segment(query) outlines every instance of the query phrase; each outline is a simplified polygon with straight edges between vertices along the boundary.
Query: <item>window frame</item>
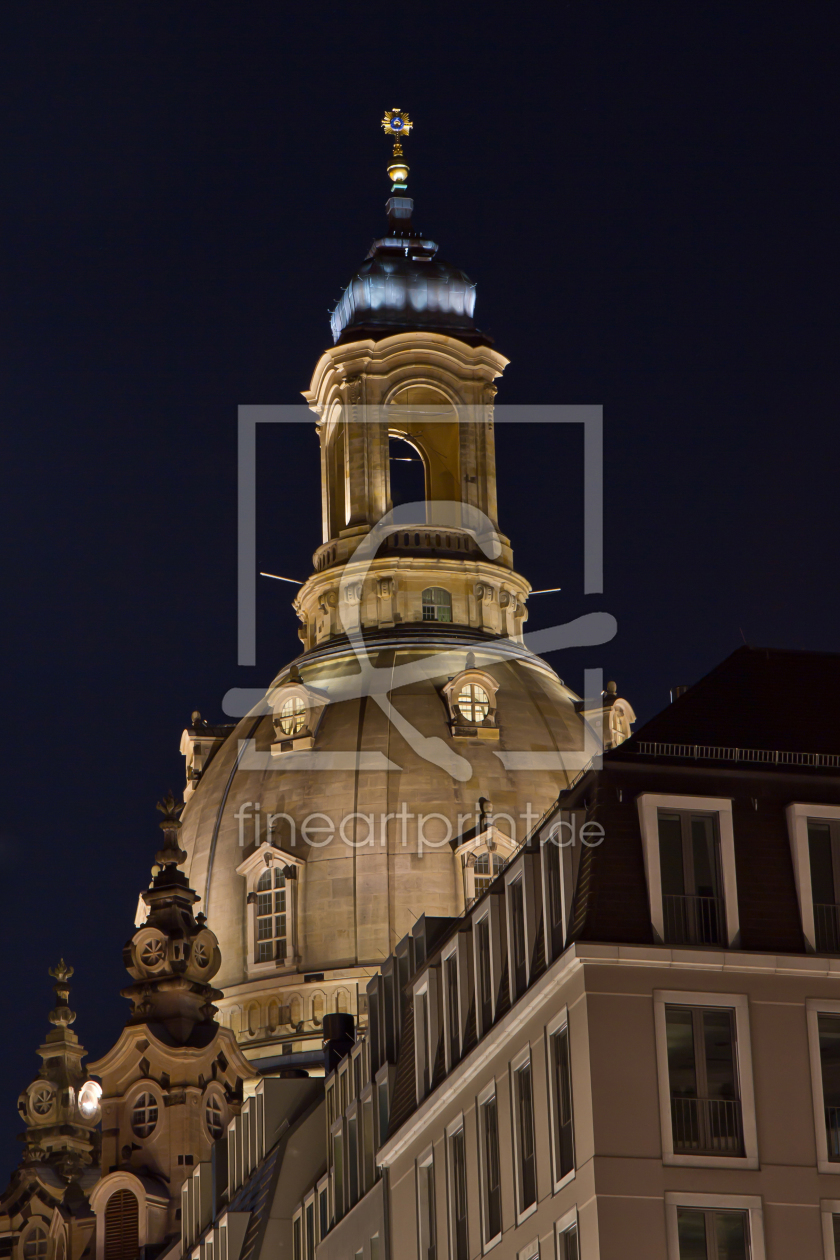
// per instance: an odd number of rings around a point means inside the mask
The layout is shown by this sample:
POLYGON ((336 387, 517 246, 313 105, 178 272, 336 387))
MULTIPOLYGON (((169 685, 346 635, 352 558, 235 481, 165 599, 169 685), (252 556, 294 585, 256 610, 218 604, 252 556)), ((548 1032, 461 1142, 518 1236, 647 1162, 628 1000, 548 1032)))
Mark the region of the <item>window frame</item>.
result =
POLYGON ((563 826, 559 826, 560 844, 550 837, 559 824, 573 825, 572 837, 578 834, 577 817, 582 811, 560 811, 560 818, 555 817, 539 836, 542 908, 547 966, 558 958, 566 951, 573 904, 575 877, 572 843, 566 844, 562 843, 564 833, 563 826), (551 896, 550 890, 549 853, 551 849, 557 849, 559 870, 562 945, 559 950, 554 948, 551 896))
MULTIPOLYGON (((304 862, 298 857, 264 842, 244 861, 236 868, 236 872, 246 880, 246 912, 248 948, 246 952, 246 974, 248 978, 276 975, 296 969, 300 959, 298 952, 298 914, 299 898, 298 885, 303 875, 304 862), (264 871, 275 866, 294 867, 295 875, 286 879, 287 904, 286 908, 287 926, 285 958, 258 962, 257 917, 257 884, 264 871)), ((247 1017, 243 1025, 243 1032, 247 1025, 247 1017)))
POLYGON ((466 1239, 466 1254, 470 1257, 469 1202, 469 1181, 467 1167, 467 1153, 466 1130, 464 1115, 460 1113, 445 1129, 446 1170, 447 1210, 447 1233, 451 1260, 457 1260, 457 1246, 455 1232, 456 1221, 455 1212, 455 1173, 452 1152, 453 1139, 461 1134, 463 1138, 464 1152, 464 1177, 466 1201, 465 1205, 466 1239))
POLYGON ((555 1247, 555 1253, 560 1260, 564 1257, 561 1248, 561 1238, 574 1227, 577 1231, 578 1254, 581 1255, 580 1234, 580 1224, 576 1205, 555 1222, 553 1231, 555 1247))
POLYGON ((416 1097, 418 1105, 432 1091, 434 1071, 440 1034, 438 1023, 438 977, 436 968, 430 967, 416 983, 413 988, 414 1018, 415 1079, 416 1097), (422 1000, 425 996, 427 1017, 423 1027, 422 1038, 417 1034, 421 1023, 418 1019, 418 1011, 423 1009, 422 1000), (424 1088, 424 1071, 428 1070, 428 1087, 424 1088))
POLYGON ((500 893, 492 893, 482 901, 480 909, 472 915, 472 929, 475 933, 478 924, 486 920, 488 928, 491 998, 491 1017, 489 1025, 484 1028, 481 997, 481 978, 480 974, 481 954, 476 941, 473 947, 474 988, 476 1007, 476 1031, 479 1039, 490 1031, 496 1020, 503 967, 503 956, 507 956, 506 909, 505 899, 500 893))
POLYGON ((749 1260, 766 1260, 763 1220, 763 1206, 761 1195, 739 1195, 699 1193, 676 1191, 665 1191, 666 1232, 668 1260, 680 1260, 677 1216, 678 1208, 747 1212, 749 1220, 749 1260))
MULTIPOLYGON (((664 919, 660 861, 658 817, 659 812, 713 814, 717 816, 725 926, 725 943, 717 948, 737 949, 740 945, 740 932, 732 807, 732 798, 646 793, 640 793, 637 799, 652 926, 657 944, 665 944, 664 919)), ((707 950, 715 947, 683 945, 674 947, 682 950, 695 948, 707 950)))
POLYGON ((557 1193, 576 1178, 575 1108, 574 1089, 575 1073, 571 1068, 572 1048, 568 1006, 564 1006, 545 1028, 545 1049, 550 1127, 552 1180, 553 1194, 557 1193), (559 1108, 556 1090, 552 1042, 554 1037, 566 1028, 568 1036, 571 1085, 572 1141, 573 1162, 570 1172, 561 1175, 559 1169, 559 1108))
POLYGON ((836 1260, 836 1252, 834 1239, 833 1220, 834 1215, 840 1216, 840 1200, 820 1199, 820 1206, 823 1242, 825 1260, 836 1260))
POLYGON ((434 1146, 429 1146, 416 1160, 416 1197, 418 1260, 426 1260, 430 1247, 434 1246, 436 1256, 438 1252, 437 1239, 438 1231, 437 1208, 437 1192, 434 1150, 434 1146), (421 1170, 430 1169, 433 1201, 430 1206, 427 1199, 424 1205, 421 1191, 422 1179, 421 1170), (424 1221, 427 1228, 431 1226, 434 1232, 434 1238, 424 1239, 424 1221), (424 1245, 426 1252, 424 1256, 424 1245))
POLYGON ((654 1022, 658 1078, 662 1159, 663 1165, 700 1168, 759 1169, 753 1068, 750 1033, 749 1000, 747 994, 654 990, 654 1022), (733 1010, 735 1015, 735 1054, 741 1106, 741 1120, 745 1154, 741 1156, 674 1153, 665 1007, 670 1005, 696 1008, 703 1007, 733 1010))
POLYGON ((537 1154, 537 1137, 535 1095, 535 1083, 536 1077, 531 1045, 527 1044, 509 1063, 511 1114, 513 1143, 514 1201, 515 1222, 517 1227, 537 1210, 539 1203, 539 1160, 537 1154), (520 1144, 519 1116, 520 1094, 517 1075, 526 1064, 530 1067, 531 1087, 532 1124, 534 1147, 534 1164, 535 1194, 534 1203, 520 1207, 523 1171, 520 1144))
POLYGON ((822 1067, 819 1049, 818 1015, 822 1013, 840 1016, 840 1001, 823 998, 807 998, 805 1004, 809 1053, 810 1063, 818 1173, 840 1174, 840 1161, 828 1161, 828 1144, 825 1125, 825 1110, 822 1075, 822 1067))
POLYGON ((785 812, 791 850, 801 923, 807 952, 816 953, 816 939, 808 832, 808 824, 810 820, 821 822, 840 822, 840 806, 791 802, 785 812))
POLYGON ((478 1148, 479 1194, 482 1255, 486 1254, 501 1242, 504 1231, 502 1214, 501 1171, 501 1133, 500 1100, 495 1079, 486 1086, 476 1098, 476 1117, 478 1148), (491 1100, 495 1101, 500 1184, 499 1220, 500 1224, 499 1231, 494 1236, 489 1236, 488 1215, 488 1194, 487 1171, 485 1157, 485 1137, 484 1108, 491 1100))
POLYGON ((509 986, 511 1003, 519 999, 530 985, 534 951, 537 933, 537 908, 534 883, 534 867, 533 854, 523 854, 504 870, 506 934, 507 938, 509 986), (525 954, 525 977, 521 991, 516 982, 516 972, 514 942, 514 927, 512 909, 512 886, 521 881, 522 887, 523 926, 525 954))
POLYGON ((471 970, 470 961, 471 933, 460 930, 441 956, 441 975, 443 991, 443 1020, 445 1063, 447 1075, 463 1057, 471 994, 470 986, 471 970), (447 963, 454 961, 456 989, 456 1013, 458 1037, 457 1053, 453 1054, 451 1042, 448 973, 447 963))

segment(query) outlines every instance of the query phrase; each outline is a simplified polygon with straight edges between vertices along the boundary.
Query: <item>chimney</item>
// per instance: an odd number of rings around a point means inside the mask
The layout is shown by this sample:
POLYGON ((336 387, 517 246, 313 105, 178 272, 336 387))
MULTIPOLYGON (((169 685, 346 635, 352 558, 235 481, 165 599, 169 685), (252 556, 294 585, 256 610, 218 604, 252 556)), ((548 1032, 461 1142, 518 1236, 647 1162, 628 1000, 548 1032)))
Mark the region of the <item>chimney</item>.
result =
POLYGON ((670 691, 670 701, 672 703, 686 692, 689 688, 687 685, 672 687, 670 691))
POLYGON ((329 1013, 324 1015, 323 1020, 324 1049, 325 1053, 325 1070, 328 1075, 350 1051, 355 1043, 354 1017, 348 1013, 329 1013))

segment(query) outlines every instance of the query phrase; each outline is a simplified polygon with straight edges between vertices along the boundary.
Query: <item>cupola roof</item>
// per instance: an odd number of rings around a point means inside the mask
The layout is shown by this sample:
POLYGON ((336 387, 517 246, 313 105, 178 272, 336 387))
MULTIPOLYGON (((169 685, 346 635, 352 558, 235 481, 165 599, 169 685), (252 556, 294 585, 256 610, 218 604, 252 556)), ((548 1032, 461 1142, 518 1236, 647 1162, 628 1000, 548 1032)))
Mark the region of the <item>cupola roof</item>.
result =
POLYGON ((413 199, 406 197, 391 197, 388 201, 389 233, 373 242, 364 262, 350 281, 331 315, 332 338, 337 345, 366 338, 377 340, 399 332, 424 331, 451 335, 469 344, 492 345, 492 339, 476 327, 474 320, 476 285, 465 272, 438 258, 438 244, 416 232, 412 223, 413 199))

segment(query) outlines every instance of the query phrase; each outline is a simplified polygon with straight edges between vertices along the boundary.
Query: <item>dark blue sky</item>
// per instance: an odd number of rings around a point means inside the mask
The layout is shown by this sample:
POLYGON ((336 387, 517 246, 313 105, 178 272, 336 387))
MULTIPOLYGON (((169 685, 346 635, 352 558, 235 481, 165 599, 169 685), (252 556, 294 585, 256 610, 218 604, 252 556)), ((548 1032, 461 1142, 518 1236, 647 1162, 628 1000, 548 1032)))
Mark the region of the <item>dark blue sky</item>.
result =
MULTIPOLYGON (((417 225, 478 282, 477 319, 511 360, 498 402, 605 405, 606 581, 604 598, 582 597, 580 439, 573 432, 499 427, 500 512, 520 569, 537 585, 565 588, 532 604, 532 629, 602 606, 617 616, 620 634, 602 653, 552 661, 574 688, 585 664, 602 664, 645 719, 667 702, 669 686, 694 681, 742 642, 830 650, 840 647, 837 569, 837 15, 834 6, 547 4, 523 8, 439 5, 374 7, 193 3, 33 3, 0 12, 0 252, 4 645, 2 817, 0 821, 4 1004, 14 1028, 0 1081, 0 1175, 17 1160, 15 1097, 34 1072, 51 996, 46 969, 62 952, 76 967, 77 1030, 93 1055, 112 1044, 125 1016, 121 952, 158 838, 154 801, 184 780, 178 737, 193 708, 218 721, 228 687, 263 685, 299 647, 287 587, 260 586, 258 666, 236 669, 236 404, 296 402, 329 335, 327 313, 384 222, 386 143, 377 125, 385 107, 402 106, 417 120, 409 155, 417 225)), ((305 576, 320 532, 317 442, 302 426, 261 436, 259 567, 305 576)))

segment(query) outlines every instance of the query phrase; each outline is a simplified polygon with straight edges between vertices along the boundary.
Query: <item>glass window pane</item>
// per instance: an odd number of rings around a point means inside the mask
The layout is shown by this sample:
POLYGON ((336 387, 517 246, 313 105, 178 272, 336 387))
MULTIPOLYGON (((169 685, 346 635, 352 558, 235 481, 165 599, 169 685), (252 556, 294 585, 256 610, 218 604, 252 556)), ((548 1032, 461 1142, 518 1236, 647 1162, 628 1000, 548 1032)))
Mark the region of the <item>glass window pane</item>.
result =
POLYGON ((832 858, 830 826, 826 823, 808 822, 808 835, 813 901, 818 904, 828 905, 836 903, 832 858))
POLYGON ((681 896, 685 894, 685 886, 682 841, 681 821, 679 815, 660 814, 658 822, 662 895, 674 895, 681 896))
POLYGON ((697 1080, 694 1045, 693 1021, 692 1012, 689 1008, 666 1007, 666 1027, 670 1088, 672 1096, 683 1097, 697 1097, 697 1080))
POLYGON ((706 1229, 706 1222, 705 1215, 701 1210, 677 1209, 678 1223, 679 1255, 680 1260, 707 1260, 706 1229))
POLYGON ((732 1099, 737 1098, 737 1084, 734 1047, 733 1013, 729 1011, 708 1010, 703 1012, 704 1049, 706 1058, 707 1096, 711 1098, 732 1099))
POLYGON ((834 1244, 834 1248, 836 1260, 840 1260, 840 1215, 835 1214, 832 1218, 834 1244))
POLYGON ((748 1260, 748 1233, 747 1214, 742 1212, 717 1211, 715 1215, 715 1228, 717 1247, 717 1260, 748 1260))
POLYGON ((516 1072, 518 1111, 520 1171, 520 1212, 536 1201, 536 1181, 532 1084, 531 1067, 529 1062, 516 1072))
POLYGON ((562 1247, 561 1256, 561 1260, 579 1260, 578 1235, 578 1230, 576 1225, 575 1225, 561 1235, 561 1243, 562 1247))
POLYGON ((705 816, 691 818, 690 822, 694 879, 693 895, 716 897, 718 892, 716 841, 716 834, 713 817, 705 816))

